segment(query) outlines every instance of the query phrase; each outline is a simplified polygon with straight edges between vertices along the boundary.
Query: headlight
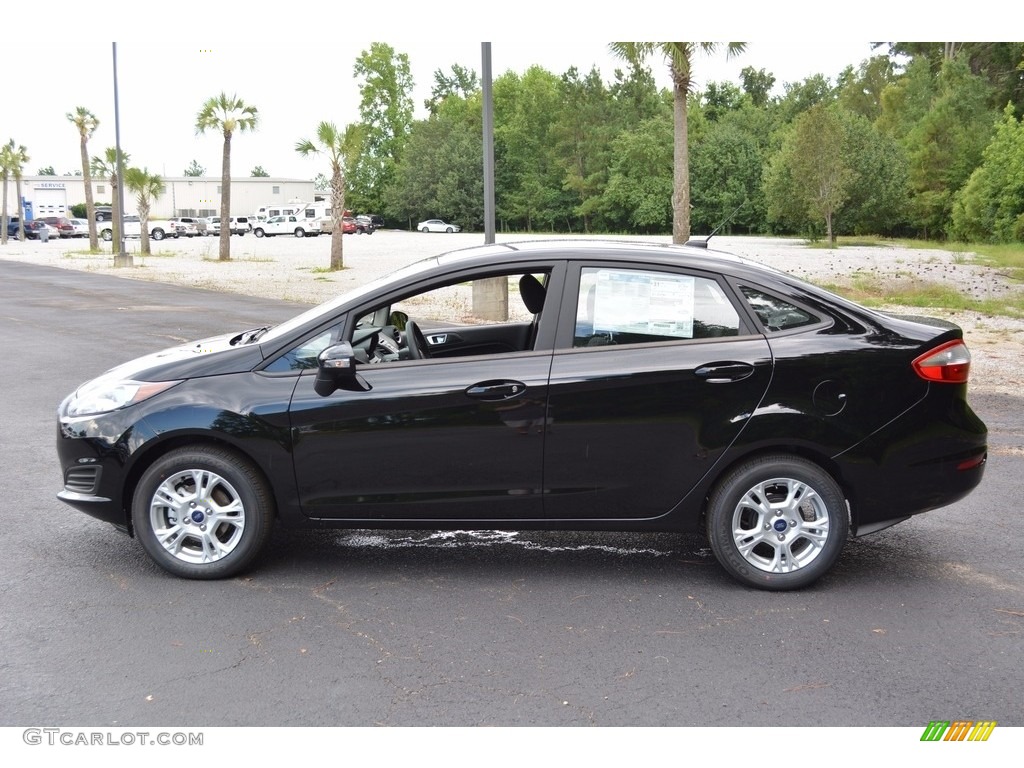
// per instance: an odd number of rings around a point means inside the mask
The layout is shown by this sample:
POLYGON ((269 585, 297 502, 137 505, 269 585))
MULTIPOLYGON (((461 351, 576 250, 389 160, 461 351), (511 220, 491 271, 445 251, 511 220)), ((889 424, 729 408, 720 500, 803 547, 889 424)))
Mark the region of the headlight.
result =
POLYGON ((129 406, 145 400, 178 384, 181 381, 145 382, 126 380, 106 380, 101 378, 83 385, 71 398, 67 407, 67 414, 72 417, 105 413, 129 406))

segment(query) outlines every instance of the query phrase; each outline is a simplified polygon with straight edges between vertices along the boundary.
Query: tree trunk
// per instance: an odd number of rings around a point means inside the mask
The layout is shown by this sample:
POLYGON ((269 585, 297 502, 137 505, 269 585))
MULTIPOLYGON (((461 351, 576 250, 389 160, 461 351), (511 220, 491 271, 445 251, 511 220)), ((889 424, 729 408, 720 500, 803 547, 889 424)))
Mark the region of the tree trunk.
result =
POLYGON ((673 86, 674 94, 674 151, 672 207, 673 211, 673 244, 684 244, 690 238, 690 191, 688 161, 688 128, 687 117, 688 111, 687 98, 690 82, 677 79, 673 86))
POLYGON ((225 129, 222 168, 222 179, 220 215, 221 220, 220 224, 219 259, 223 261, 230 261, 230 238, 231 234, 230 221, 230 167, 231 133, 225 129))
POLYGON ((344 269, 343 244, 344 230, 343 221, 345 209, 345 189, 344 178, 341 171, 340 165, 336 165, 332 173, 331 185, 332 201, 332 225, 331 246, 330 267, 332 271, 344 269))
POLYGON ((99 246, 95 213, 95 207, 91 179, 90 165, 87 147, 87 138, 82 134, 80 145, 84 187, 88 221, 90 250, 99 251, 99 246))

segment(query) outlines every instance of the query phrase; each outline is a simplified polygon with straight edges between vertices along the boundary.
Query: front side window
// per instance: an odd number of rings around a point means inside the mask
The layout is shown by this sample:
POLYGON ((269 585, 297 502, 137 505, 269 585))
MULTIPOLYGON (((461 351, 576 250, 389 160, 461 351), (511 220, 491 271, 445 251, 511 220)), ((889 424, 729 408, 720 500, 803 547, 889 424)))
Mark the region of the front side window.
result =
POLYGON ((583 268, 581 275, 573 346, 578 347, 675 341, 739 335, 739 315, 716 281, 706 277, 667 272, 613 268, 583 268))

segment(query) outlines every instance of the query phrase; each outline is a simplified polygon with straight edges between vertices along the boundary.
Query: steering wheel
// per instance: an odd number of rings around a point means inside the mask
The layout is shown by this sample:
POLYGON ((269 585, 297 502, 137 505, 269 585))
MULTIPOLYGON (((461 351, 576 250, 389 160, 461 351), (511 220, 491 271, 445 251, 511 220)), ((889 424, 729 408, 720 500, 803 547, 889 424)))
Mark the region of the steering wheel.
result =
POLYGON ((410 360, 411 359, 426 359, 430 357, 427 341, 421 330, 413 320, 407 320, 405 327, 405 339, 410 360))

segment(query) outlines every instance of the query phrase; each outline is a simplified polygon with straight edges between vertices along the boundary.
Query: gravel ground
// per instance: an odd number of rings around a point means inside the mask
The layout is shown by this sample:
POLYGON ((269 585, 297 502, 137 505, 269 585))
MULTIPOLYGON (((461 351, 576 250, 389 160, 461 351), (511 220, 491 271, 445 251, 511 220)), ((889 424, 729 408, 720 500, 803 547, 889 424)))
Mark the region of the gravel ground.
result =
MULTIPOLYGON (((330 238, 232 237, 232 261, 219 262, 217 238, 199 238, 153 242, 151 256, 140 256, 138 240, 127 243, 135 265, 114 269, 112 255, 89 255, 85 240, 10 241, 0 249, 0 259, 25 261, 65 268, 315 304, 422 258, 483 243, 481 233, 434 234, 381 230, 371 236, 346 236, 344 241, 346 270, 329 272, 330 238)), ((876 246, 846 246, 840 249, 808 248, 802 241, 777 238, 715 237, 713 246, 823 285, 840 285, 858 275, 901 283, 919 281, 945 284, 977 298, 994 298, 1023 289, 992 268, 969 263, 970 255, 939 250, 876 246)), ((939 316, 962 325, 973 356, 972 390, 1019 396, 1024 389, 1024 321, 975 313, 890 307, 890 311, 939 316)), ((537 237, 498 236, 499 243, 537 237)), ((631 238, 667 243, 669 237, 631 238)))

